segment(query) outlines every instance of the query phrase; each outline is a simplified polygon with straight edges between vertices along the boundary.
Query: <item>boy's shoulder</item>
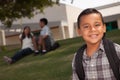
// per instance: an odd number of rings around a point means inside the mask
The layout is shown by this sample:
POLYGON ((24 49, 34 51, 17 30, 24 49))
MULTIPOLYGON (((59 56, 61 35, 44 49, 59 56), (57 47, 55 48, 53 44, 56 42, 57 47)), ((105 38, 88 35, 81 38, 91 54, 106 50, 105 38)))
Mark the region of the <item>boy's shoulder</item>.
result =
POLYGON ((116 43, 114 43, 114 45, 116 49, 120 49, 120 44, 116 43))
POLYGON ((120 45, 116 43, 114 43, 115 49, 117 54, 120 60, 120 45))

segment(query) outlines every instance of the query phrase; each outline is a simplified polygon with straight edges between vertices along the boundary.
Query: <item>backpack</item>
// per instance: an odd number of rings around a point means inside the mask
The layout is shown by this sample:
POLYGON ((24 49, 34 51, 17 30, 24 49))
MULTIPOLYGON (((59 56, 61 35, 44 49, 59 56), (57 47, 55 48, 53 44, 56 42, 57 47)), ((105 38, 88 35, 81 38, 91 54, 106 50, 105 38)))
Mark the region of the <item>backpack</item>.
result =
MULTIPOLYGON (((115 74, 116 80, 120 80, 120 74, 119 72, 120 68, 119 70, 120 64, 120 60, 117 55, 113 42, 103 38, 103 42, 106 55, 108 59, 110 65, 112 69, 114 76, 115 74)), ((76 72, 78 76, 79 80, 85 80, 85 73, 83 68, 82 59, 84 58, 82 58, 84 50, 87 46, 85 43, 80 49, 79 48, 75 57, 75 64, 76 72)))
POLYGON ((52 50, 54 50, 60 47, 60 44, 57 42, 55 42, 52 47, 52 50))

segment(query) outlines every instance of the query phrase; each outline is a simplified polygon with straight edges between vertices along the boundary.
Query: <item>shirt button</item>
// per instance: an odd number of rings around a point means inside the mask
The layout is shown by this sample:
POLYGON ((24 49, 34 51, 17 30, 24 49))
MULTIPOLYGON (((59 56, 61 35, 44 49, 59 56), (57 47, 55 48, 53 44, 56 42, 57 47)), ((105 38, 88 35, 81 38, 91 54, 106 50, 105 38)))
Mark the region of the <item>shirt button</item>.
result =
POLYGON ((95 64, 91 64, 91 67, 95 66, 93 65, 95 64))
POLYGON ((92 76, 93 80, 95 77, 96 76, 92 76))

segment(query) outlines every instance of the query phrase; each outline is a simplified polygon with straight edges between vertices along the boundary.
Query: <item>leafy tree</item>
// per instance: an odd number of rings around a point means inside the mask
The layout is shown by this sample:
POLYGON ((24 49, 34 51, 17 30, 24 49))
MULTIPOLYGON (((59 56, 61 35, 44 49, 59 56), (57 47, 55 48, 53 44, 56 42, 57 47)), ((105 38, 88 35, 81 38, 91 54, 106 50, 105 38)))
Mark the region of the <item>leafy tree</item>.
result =
POLYGON ((51 6, 56 3, 57 3, 57 5, 59 0, 0 0, 0 21, 5 25, 8 27, 12 27, 11 26, 14 20, 21 19, 19 18, 25 17, 30 18, 32 17, 39 12, 43 12, 44 8, 49 7, 47 6, 51 6))

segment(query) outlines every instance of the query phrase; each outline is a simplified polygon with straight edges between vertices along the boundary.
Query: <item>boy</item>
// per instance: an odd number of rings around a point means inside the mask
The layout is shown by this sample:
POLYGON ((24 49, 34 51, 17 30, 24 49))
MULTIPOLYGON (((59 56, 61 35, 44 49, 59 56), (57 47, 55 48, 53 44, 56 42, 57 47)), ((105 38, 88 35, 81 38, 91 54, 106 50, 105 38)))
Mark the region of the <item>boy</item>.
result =
MULTIPOLYGON (((79 49, 84 51, 78 51, 75 55, 72 63, 73 73, 73 80, 120 80, 120 74, 117 74, 117 78, 116 75, 113 73, 115 73, 110 64, 111 64, 108 59, 108 56, 106 56, 110 53, 107 54, 105 50, 106 50, 104 46, 106 45, 102 43, 104 42, 103 41, 106 30, 106 27, 103 20, 102 14, 95 9, 91 8, 89 8, 80 13, 82 14, 78 16, 77 24, 78 22, 78 29, 79 35, 81 35, 84 40, 86 44, 84 47, 85 48, 79 49), (79 59, 81 59, 81 62, 79 62, 79 59), (77 56, 78 54, 82 56, 77 56), (80 70, 79 68, 80 66, 80 70), (79 64, 81 65, 78 65, 79 64)), ((115 50, 118 57, 120 60, 120 45, 114 43, 115 50)), ((120 67, 118 63, 119 68, 118 72, 120 73, 120 67)))
POLYGON ((39 38, 39 42, 38 42, 41 47, 42 51, 42 53, 45 53, 50 50, 51 46, 53 46, 54 42, 51 32, 48 26, 47 27, 48 21, 46 18, 42 18, 41 20, 40 18, 40 24, 39 22, 41 29, 39 38))

